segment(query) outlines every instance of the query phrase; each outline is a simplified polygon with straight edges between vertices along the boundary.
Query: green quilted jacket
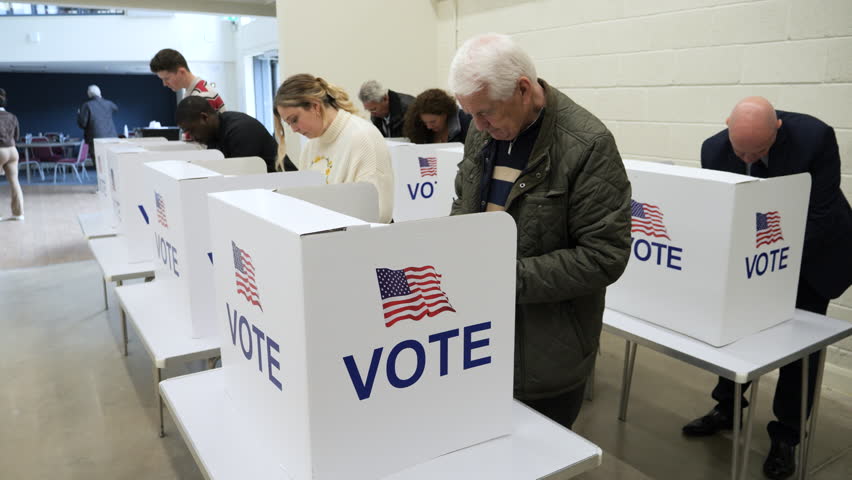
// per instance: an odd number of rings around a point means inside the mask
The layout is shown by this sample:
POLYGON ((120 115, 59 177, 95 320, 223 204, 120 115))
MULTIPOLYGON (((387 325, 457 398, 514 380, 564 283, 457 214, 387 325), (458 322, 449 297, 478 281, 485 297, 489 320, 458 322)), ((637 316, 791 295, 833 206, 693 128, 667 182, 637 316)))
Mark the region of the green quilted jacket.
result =
MULTIPOLYGON (((613 136, 599 120, 559 91, 540 80, 545 90, 546 102, 541 128, 525 170, 514 184, 506 203, 507 212, 514 218, 517 226, 517 250, 514 395, 521 400, 552 397, 580 387, 591 371, 599 343, 606 287, 617 280, 624 271, 629 257, 631 218, 631 188, 613 136)), ((483 193, 493 170, 495 141, 485 132, 478 131, 472 122, 455 182, 457 198, 452 207, 452 215, 481 212, 486 207, 483 193)))

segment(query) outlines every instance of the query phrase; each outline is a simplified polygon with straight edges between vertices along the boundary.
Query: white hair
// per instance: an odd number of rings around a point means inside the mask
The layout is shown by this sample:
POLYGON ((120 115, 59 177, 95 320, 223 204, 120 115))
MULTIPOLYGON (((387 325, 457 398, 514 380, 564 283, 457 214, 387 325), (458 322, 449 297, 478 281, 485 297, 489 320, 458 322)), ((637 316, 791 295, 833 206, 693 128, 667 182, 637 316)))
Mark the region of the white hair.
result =
POLYGON ((100 88, 96 85, 90 85, 89 87, 88 85, 87 93, 89 98, 100 97, 102 96, 100 88))
POLYGON ((383 86, 376 80, 368 80, 362 84, 358 96, 362 103, 369 102, 381 102, 386 95, 388 95, 388 89, 383 86))
POLYGON ((525 76, 534 84, 537 80, 536 69, 530 56, 519 47, 509 36, 495 33, 487 33, 469 39, 457 50, 450 67, 448 82, 451 91, 457 96, 467 96, 486 89, 491 100, 505 100, 513 94, 519 78, 525 76))

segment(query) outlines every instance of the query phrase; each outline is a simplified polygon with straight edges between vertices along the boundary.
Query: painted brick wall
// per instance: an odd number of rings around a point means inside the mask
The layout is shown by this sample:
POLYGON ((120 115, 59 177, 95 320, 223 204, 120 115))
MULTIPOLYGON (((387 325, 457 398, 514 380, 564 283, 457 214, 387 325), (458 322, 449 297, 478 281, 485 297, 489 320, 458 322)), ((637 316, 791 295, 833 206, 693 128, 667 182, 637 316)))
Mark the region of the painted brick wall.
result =
MULTIPOLYGON (((454 47, 473 35, 493 31, 510 34, 534 57, 540 75, 601 118, 614 133, 624 158, 673 161, 683 165, 698 166, 701 141, 723 128, 725 118, 738 99, 751 95, 764 95, 780 109, 811 114, 834 126, 841 151, 843 188, 848 199, 852 199, 852 0, 595 0, 449 0, 438 3, 438 81, 443 85, 454 47)), ((829 315, 852 322, 852 288, 830 305, 829 315)), ((852 338, 832 348, 830 362, 852 370, 852 338)))

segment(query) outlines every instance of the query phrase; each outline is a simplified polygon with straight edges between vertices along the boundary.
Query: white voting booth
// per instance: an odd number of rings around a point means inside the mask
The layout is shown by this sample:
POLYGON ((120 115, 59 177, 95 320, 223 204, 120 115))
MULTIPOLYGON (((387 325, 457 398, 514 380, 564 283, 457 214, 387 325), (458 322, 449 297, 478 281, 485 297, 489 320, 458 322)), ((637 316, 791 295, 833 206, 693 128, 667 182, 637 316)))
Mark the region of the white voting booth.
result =
MULTIPOLYGON (((224 160, 223 154, 217 150, 202 150, 195 144, 180 142, 170 142, 143 147, 131 146, 112 150, 109 165, 113 186, 111 194, 117 232, 127 238, 128 262, 150 261, 154 255, 151 244, 151 222, 157 220, 152 216, 156 211, 154 200, 150 193, 150 186, 146 183, 144 165, 149 162, 172 160, 181 160, 193 162, 211 160, 224 160)), ((249 173, 265 173, 265 165, 263 170, 249 173)))
POLYGON ((112 226, 112 205, 111 201, 108 169, 107 165, 108 151, 114 148, 120 148, 127 145, 149 145, 168 142, 165 138, 155 137, 148 138, 129 139, 111 138, 101 138, 93 139, 94 151, 96 168, 98 183, 98 190, 100 209, 106 216, 112 226))
POLYGON ((214 170, 216 161, 209 161, 206 168, 184 161, 148 162, 144 168, 151 205, 150 219, 149 248, 154 247, 155 281, 167 283, 172 294, 179 299, 175 303, 184 310, 175 313, 175 318, 192 320, 192 337, 197 338, 215 334, 214 317, 212 265, 215 261, 230 262, 229 256, 219 259, 211 254, 206 195, 211 192, 251 188, 277 188, 293 186, 318 185, 323 183, 323 177, 315 172, 266 173, 266 165, 260 157, 229 158, 221 163, 232 174, 226 175, 214 170), (237 171, 243 171, 244 175, 233 175, 237 171))
POLYGON ((454 195, 454 181, 458 168, 453 156, 439 153, 444 149, 463 148, 462 144, 456 143, 434 144, 417 144, 388 141, 394 173, 394 181, 395 185, 393 218, 396 222, 439 217, 449 215, 454 195))
POLYGON ((715 346, 722 346, 792 318, 794 309, 801 260, 811 178, 806 174, 763 179, 724 172, 635 161, 624 161, 632 187, 632 232, 631 257, 625 273, 607 292, 607 307, 671 329, 715 346))
POLYGON ((209 213, 214 258, 229 258, 215 263, 216 313, 229 406, 249 435, 234 433, 233 442, 247 442, 280 467, 268 477, 286 479, 376 479, 437 457, 511 432, 514 317, 515 225, 504 212, 379 225, 371 224, 279 193, 255 190, 210 194, 209 213), (457 241, 476 236, 492 239, 485 244, 457 241))

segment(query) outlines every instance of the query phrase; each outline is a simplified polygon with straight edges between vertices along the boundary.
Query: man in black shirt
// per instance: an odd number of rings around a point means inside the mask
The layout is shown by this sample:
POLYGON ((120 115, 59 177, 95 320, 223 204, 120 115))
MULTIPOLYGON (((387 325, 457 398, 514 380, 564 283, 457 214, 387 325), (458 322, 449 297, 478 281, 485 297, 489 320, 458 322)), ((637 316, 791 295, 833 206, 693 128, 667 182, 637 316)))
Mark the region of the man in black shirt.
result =
MULTIPOLYGON (((263 158, 266 163, 268 172, 276 172, 275 163, 277 151, 277 143, 262 124, 254 118, 243 113, 234 111, 216 112, 203 97, 191 96, 182 100, 178 105, 176 113, 176 122, 185 131, 189 133, 193 140, 206 145, 208 149, 219 149, 226 158, 255 156, 263 158)), ((296 171, 297 169, 285 155, 284 163, 285 171, 296 171)))

